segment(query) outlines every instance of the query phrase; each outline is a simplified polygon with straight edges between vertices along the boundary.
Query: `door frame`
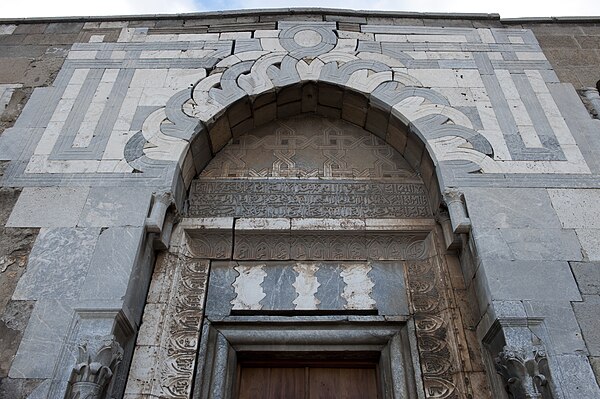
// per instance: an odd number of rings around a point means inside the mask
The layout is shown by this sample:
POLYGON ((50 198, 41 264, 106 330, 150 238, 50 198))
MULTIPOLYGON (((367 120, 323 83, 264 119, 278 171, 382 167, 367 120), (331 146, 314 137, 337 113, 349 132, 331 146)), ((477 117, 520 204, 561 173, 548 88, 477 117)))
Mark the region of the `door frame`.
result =
POLYGON ((417 387, 422 387, 418 357, 414 355, 416 351, 416 340, 413 323, 409 320, 385 321, 381 316, 316 316, 304 317, 300 320, 277 316, 231 316, 218 320, 205 319, 202 331, 198 355, 196 375, 192 398, 213 399, 232 398, 235 392, 238 368, 237 352, 304 352, 380 352, 380 357, 377 366, 381 397, 385 399, 423 398, 417 387))

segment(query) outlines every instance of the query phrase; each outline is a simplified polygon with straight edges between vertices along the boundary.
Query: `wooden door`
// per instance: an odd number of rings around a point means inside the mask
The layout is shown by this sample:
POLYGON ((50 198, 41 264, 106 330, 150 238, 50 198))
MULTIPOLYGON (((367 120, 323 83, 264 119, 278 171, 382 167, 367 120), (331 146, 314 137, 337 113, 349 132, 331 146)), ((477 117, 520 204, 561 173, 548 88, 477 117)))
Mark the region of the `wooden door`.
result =
POLYGON ((239 372, 238 399, 374 399, 378 399, 377 380, 377 371, 374 365, 355 367, 350 366, 336 367, 327 367, 323 365, 296 367, 282 367, 278 365, 250 366, 241 365, 239 372))

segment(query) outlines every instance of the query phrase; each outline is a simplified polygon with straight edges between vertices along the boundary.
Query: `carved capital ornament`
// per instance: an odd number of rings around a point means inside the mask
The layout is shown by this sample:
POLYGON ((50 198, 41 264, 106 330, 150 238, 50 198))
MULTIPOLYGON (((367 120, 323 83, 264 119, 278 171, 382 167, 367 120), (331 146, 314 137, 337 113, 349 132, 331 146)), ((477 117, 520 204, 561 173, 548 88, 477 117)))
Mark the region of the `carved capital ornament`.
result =
POLYGON ((123 357, 123 350, 120 345, 116 340, 114 336, 107 336, 105 337, 96 337, 82 341, 79 347, 79 353, 77 363, 73 368, 70 380, 70 386, 66 396, 67 399, 100 399, 105 397, 105 392, 123 357))
POLYGON ((548 384, 548 377, 542 371, 547 363, 547 356, 544 347, 539 344, 530 348, 518 348, 509 346, 505 346, 503 351, 499 353, 495 360, 497 372, 503 377, 507 391, 511 394, 514 399, 546 399, 550 398, 545 394, 545 388, 548 384))

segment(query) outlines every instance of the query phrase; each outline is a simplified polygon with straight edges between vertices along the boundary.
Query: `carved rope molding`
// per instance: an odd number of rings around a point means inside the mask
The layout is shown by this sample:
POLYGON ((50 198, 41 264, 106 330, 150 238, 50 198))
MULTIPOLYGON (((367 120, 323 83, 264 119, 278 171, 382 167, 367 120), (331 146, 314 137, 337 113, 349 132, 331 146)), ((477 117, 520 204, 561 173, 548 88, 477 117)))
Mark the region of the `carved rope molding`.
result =
POLYGON ((318 44, 306 51, 299 45, 291 45, 292 40, 283 31, 279 39, 287 50, 269 53, 253 52, 230 55, 220 60, 213 73, 198 81, 192 90, 183 90, 172 97, 165 108, 159 109, 148 117, 141 132, 129 140, 125 153, 132 154, 126 161, 137 170, 151 169, 161 162, 176 161, 184 171, 192 167, 190 144, 197 132, 220 117, 231 105, 245 97, 255 98, 259 95, 292 85, 308 82, 323 82, 362 93, 410 127, 431 150, 431 155, 439 161, 462 161, 462 167, 468 171, 500 172, 492 158, 493 148, 486 138, 475 131, 469 118, 459 110, 451 107, 445 98, 430 88, 426 88, 414 77, 397 69, 404 66, 400 60, 383 54, 364 51, 358 53, 352 49, 334 47, 338 40, 332 30, 315 24, 302 24, 303 30, 314 30, 322 37, 334 42, 323 46, 318 44), (216 72, 221 68, 228 68, 223 72, 216 72))

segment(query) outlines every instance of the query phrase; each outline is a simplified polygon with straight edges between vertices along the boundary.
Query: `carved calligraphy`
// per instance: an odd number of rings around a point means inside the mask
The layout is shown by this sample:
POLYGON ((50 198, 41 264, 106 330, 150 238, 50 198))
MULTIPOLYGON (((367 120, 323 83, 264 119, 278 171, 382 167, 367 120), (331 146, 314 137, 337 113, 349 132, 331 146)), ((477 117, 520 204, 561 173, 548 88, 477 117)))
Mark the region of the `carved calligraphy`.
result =
POLYGON ((297 217, 312 218, 423 218, 432 216, 425 186, 418 183, 350 182, 327 182, 300 180, 285 181, 249 180, 206 180, 200 179, 192 182, 190 193, 188 217, 256 217, 265 218, 282 217, 293 218, 297 217))

